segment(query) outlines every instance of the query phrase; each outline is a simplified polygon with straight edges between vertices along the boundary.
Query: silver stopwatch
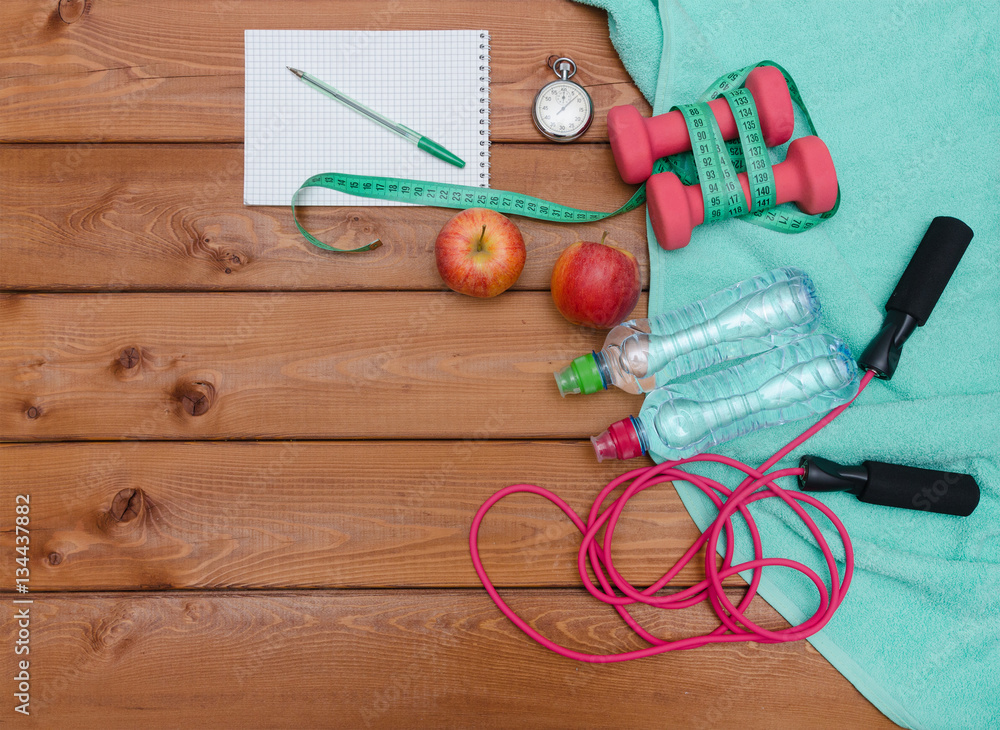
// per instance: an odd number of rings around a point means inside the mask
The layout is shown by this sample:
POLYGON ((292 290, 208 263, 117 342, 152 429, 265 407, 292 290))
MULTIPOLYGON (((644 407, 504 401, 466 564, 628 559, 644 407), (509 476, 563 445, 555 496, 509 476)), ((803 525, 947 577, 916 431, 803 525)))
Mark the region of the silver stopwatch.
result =
POLYGON ((577 139, 585 133, 593 121, 593 103, 585 88, 570 79, 575 75, 577 68, 571 58, 561 57, 554 60, 550 57, 548 64, 559 78, 543 86, 534 99, 532 114, 535 125, 544 136, 556 142, 569 142, 577 139))

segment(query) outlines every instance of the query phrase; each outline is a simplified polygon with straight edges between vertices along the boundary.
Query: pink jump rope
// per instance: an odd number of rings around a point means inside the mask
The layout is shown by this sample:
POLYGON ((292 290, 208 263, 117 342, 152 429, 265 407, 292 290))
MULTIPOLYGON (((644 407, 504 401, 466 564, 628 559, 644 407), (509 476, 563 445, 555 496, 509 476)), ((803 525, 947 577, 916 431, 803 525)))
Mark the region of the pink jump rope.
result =
MULTIPOLYGON (((563 657, 593 663, 619 662, 715 643, 750 641, 776 643, 804 639, 824 628, 844 599, 853 577, 854 553, 846 527, 824 503, 805 493, 783 489, 774 480, 798 476, 801 488, 813 491, 849 490, 870 503, 913 508, 911 496, 944 478, 960 486, 932 511, 958 515, 970 514, 978 501, 978 487, 968 474, 958 481, 942 472, 870 462, 848 469, 819 458, 804 456, 800 467, 767 471, 839 416, 875 378, 891 379, 905 340, 926 321, 972 238, 972 230, 957 218, 939 217, 933 221, 888 302, 883 328, 857 361, 865 372, 856 395, 787 444, 756 469, 724 455, 702 454, 631 471, 609 482, 596 498, 585 523, 562 498, 547 489, 529 484, 510 485, 494 494, 477 511, 470 530, 470 551, 474 568, 486 590, 503 614, 532 639, 563 657), (557 505, 583 535, 578 555, 578 568, 584 586, 594 597, 614 607, 626 624, 651 646, 615 654, 589 654, 569 649, 541 635, 507 605, 491 582, 478 552, 478 533, 484 517, 497 502, 514 493, 534 493, 557 505), (670 481, 687 481, 708 496, 719 510, 718 516, 675 564, 659 580, 643 590, 629 584, 614 567, 611 549, 614 531, 628 500, 643 490, 670 481), (757 625, 745 616, 767 565, 797 569, 816 586, 820 604, 812 616, 798 625, 772 632, 757 625), (829 575, 829 585, 811 568, 795 560, 765 557, 756 524, 747 506, 772 497, 782 500, 801 518, 821 550, 829 575), (683 609, 708 600, 721 624, 709 633, 669 642, 651 635, 625 608, 636 602, 663 609, 683 609), (735 490, 679 468, 690 462, 713 462, 727 465, 747 475, 735 490), (703 547, 706 579, 671 595, 657 596, 703 547), (815 507, 834 525, 843 545, 845 566, 841 577, 830 545, 801 503, 815 507), (738 512, 748 528, 754 547, 753 560, 733 565, 735 535, 732 520, 738 512), (750 570, 753 578, 738 605, 731 603, 723 588, 723 579, 750 570), (724 530, 727 544, 721 566, 716 564, 718 542, 724 530), (621 486, 623 492, 602 510, 603 502, 621 486), (603 526, 606 532, 601 543, 596 536, 603 526), (588 566, 598 581, 596 586, 588 573, 588 566)), ((612 108, 608 115, 609 134, 618 167, 625 182, 640 182, 650 175, 654 159, 690 149, 688 134, 679 111, 644 119, 630 106, 612 108)), ((774 167, 778 202, 797 201, 811 215, 831 210, 836 200, 837 177, 827 147, 816 137, 803 137, 790 144, 786 161, 774 167)), ((701 191, 683 186, 672 172, 651 176, 647 185, 649 213, 658 240, 667 250, 687 245, 692 227, 704 221, 701 191)), ((781 71, 767 65, 752 70, 745 85, 754 93, 767 146, 788 141, 793 125, 791 103, 781 71)), ((736 137, 736 126, 727 104, 709 103, 725 139, 736 137)), ((745 172, 738 175, 749 199, 745 172)))

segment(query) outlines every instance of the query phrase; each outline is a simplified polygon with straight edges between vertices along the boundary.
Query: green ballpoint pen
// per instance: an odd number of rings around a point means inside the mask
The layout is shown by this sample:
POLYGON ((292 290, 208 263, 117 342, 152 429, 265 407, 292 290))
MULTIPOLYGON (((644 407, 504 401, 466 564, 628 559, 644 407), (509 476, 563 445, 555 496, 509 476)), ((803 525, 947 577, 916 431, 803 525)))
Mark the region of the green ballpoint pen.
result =
POLYGON ((466 163, 460 158, 439 144, 407 127, 397 123, 370 109, 320 80, 304 72, 294 68, 285 67, 306 84, 381 125, 430 154, 459 168, 464 168, 466 163))

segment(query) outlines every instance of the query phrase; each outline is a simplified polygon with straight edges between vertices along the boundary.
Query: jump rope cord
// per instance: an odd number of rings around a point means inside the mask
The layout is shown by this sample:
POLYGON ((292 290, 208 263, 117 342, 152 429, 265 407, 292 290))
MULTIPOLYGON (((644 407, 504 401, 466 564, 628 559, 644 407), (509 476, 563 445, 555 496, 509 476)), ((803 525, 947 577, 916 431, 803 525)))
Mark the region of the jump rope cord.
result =
POLYGON ((592 663, 620 662, 713 643, 752 641, 763 643, 778 643, 803 639, 821 630, 829 621, 847 593, 853 573, 854 558, 852 545, 845 526, 829 508, 807 493, 782 489, 774 480, 803 474, 802 468, 781 469, 768 473, 771 467, 838 417, 865 389, 875 374, 868 370, 852 400, 836 408, 756 468, 722 455, 705 454, 630 471, 609 482, 593 502, 586 523, 557 494, 535 485, 515 484, 500 490, 480 507, 470 529, 470 549, 473 565, 488 594, 507 618, 537 643, 564 657, 592 663), (483 518, 498 501, 512 494, 524 492, 542 496, 558 506, 583 534, 577 564, 584 586, 595 598, 614 606, 627 625, 652 646, 615 654, 588 654, 570 649, 545 638, 506 604, 490 580, 479 555, 478 536, 483 518), (703 491, 719 510, 718 516, 667 573, 650 586, 640 591, 623 578, 614 567, 611 551, 614 529, 629 499, 648 488, 669 481, 686 481, 703 491), (765 566, 779 566, 797 570, 813 582, 819 595, 819 607, 808 620, 786 629, 771 631, 756 625, 744 615, 756 593, 765 566), (747 507, 755 501, 778 497, 803 520, 823 554, 829 574, 830 589, 815 571, 799 562, 782 558, 764 558, 759 532, 747 507), (683 609, 707 600, 722 624, 709 633, 670 642, 651 635, 624 608, 637 602, 663 609, 683 609), (704 461, 724 464, 745 473, 745 478, 734 491, 713 480, 677 468, 685 464, 704 461), (656 596, 704 546, 705 580, 671 595, 656 596), (811 516, 799 503, 805 503, 819 510, 835 526, 844 547, 845 569, 841 579, 833 552, 811 516), (735 536, 731 519, 737 511, 746 523, 753 543, 755 559, 732 565, 735 536), (722 580, 745 570, 753 570, 750 585, 737 606, 725 595, 722 580), (716 560, 718 541, 724 530, 726 537, 725 554, 720 567, 716 560), (623 485, 625 490, 605 510, 601 509, 606 497, 623 485), (605 526, 603 542, 598 544, 597 534, 605 526), (588 576, 589 565, 599 585, 588 576))

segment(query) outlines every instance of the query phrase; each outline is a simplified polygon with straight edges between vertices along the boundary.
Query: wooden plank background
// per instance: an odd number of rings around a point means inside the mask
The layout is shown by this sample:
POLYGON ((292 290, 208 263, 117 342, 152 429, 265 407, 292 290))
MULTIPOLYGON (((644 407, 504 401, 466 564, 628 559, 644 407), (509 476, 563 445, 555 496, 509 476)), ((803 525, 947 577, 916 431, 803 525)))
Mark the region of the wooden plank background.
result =
POLYGON ((605 14, 599 9, 548 0, 448 0, 446 7, 424 0, 418 2, 355 0, 320 2, 313 0, 168 0, 152 8, 146 3, 129 0, 87 0, 88 10, 72 25, 60 21, 57 2, 14 0, 0 5, 0 26, 6 29, 0 56, 5 71, 0 94, 9 112, 0 119, 0 140, 30 142, 135 142, 243 142, 243 35, 245 29, 349 29, 376 30, 487 28, 491 34, 491 141, 545 141, 532 124, 529 108, 536 91, 553 77, 544 60, 554 52, 582 60, 576 80, 587 88, 594 99, 596 115, 590 140, 606 140, 606 112, 611 106, 632 102, 648 113, 649 108, 627 75, 607 37, 605 14))
POLYGON ((642 399, 617 390, 587 397, 561 399, 551 373, 569 359, 601 345, 600 333, 566 324, 546 292, 519 292, 483 301, 448 293, 272 293, 206 294, 11 294, 0 302, 0 320, 10 346, 0 353, 0 372, 9 384, 0 401, 0 437, 25 439, 204 438, 458 438, 482 430, 490 437, 587 437, 639 408, 642 399))
MULTIPOLYGON (((38 715, 73 718, 73 727, 150 727, 150 717, 168 718, 172 727, 206 727, 206 718, 224 718, 227 727, 455 727, 618 728, 676 721, 684 727, 721 727, 736 723, 748 727, 879 727, 887 722, 870 704, 850 701, 842 678, 806 643, 715 648, 616 665, 591 665, 566 661, 533 646, 477 591, 372 591, 287 592, 58 594, 37 603, 38 715)), ((616 613, 574 590, 509 590, 508 598, 536 627, 578 649, 597 651, 639 646, 624 634, 616 613)), ((712 628, 712 613, 704 608, 648 616, 649 629, 662 636, 700 633, 712 628)), ((749 615, 772 629, 781 625, 762 603, 749 615)))
MULTIPOLYGON (((303 208, 300 217, 310 231, 339 248, 356 247, 380 236, 384 246, 364 256, 343 256, 305 245, 286 208, 242 206, 243 152, 241 145, 118 145, 13 145, 0 146, 0 197, 6 209, 0 224, 5 259, 0 275, 0 287, 57 291, 214 290, 444 290, 432 257, 434 238, 455 211, 432 208, 303 208), (48 189, 59 194, 40 195, 48 189)), ((635 189, 620 181, 607 143, 565 146, 534 144, 493 144, 491 151, 491 183, 495 188, 515 190, 593 210, 608 210, 626 201, 635 189)), ((535 222, 521 228, 529 254, 516 290, 548 290, 551 270, 560 252, 570 243, 608 231, 608 240, 633 252, 641 262, 644 282, 648 284, 644 210, 636 210, 594 226, 535 222)))
MULTIPOLYGON (((9 0, 0 5, 0 433, 0 658, 0 677, 14 677, 14 496, 31 494, 32 718, 16 718, 27 727, 617 727, 674 721, 686 727, 878 727, 890 724, 808 644, 717 646, 620 665, 582 665, 537 648, 499 613, 480 587, 468 557, 468 526, 478 505, 497 489, 522 480, 552 488, 582 514, 605 482, 636 464, 596 464, 586 437, 640 407, 640 399, 621 393, 560 399, 549 373, 602 341, 601 334, 565 323, 547 295, 551 266, 573 240, 609 237, 636 254, 649 284, 643 211, 595 225, 555 225, 520 220, 529 258, 516 290, 486 302, 446 292, 433 265, 433 238, 452 212, 438 209, 309 208, 303 219, 324 238, 342 247, 381 237, 386 245, 370 254, 344 256, 322 252, 301 240, 285 208, 242 206, 244 28, 489 28, 492 38, 492 184, 593 209, 611 209, 633 192, 616 175, 603 122, 608 107, 626 102, 650 112, 609 44, 605 13, 563 0, 339 0, 163 0, 9 0), (597 107, 597 120, 582 142, 548 145, 531 124, 528 103, 550 76, 543 60, 553 52, 574 57, 597 107)), ((482 528, 481 551, 496 584, 535 627, 569 645, 599 653, 639 647, 613 612, 584 594, 575 566, 579 537, 553 505, 522 495, 499 504, 482 528)), ((698 534, 670 484, 637 497, 616 536, 616 565, 640 586, 661 576, 698 534)), ((637 611, 656 634, 677 637, 711 629, 712 613, 703 606, 682 612, 637 611)), ((769 628, 785 622, 759 599, 750 617, 769 628)), ((701 566, 682 571, 679 587, 701 580, 701 566)), ((9 696, 0 708, 3 725, 14 716, 9 696)))

